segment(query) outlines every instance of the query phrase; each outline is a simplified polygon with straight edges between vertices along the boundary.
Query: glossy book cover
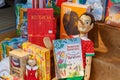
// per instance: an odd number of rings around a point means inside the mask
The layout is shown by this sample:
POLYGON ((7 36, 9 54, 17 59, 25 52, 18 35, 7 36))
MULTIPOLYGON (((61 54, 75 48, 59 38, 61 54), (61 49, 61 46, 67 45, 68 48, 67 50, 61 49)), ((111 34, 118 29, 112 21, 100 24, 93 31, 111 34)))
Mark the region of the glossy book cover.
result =
POLYGON ((107 10, 105 23, 115 27, 119 27, 120 29, 120 1, 116 0, 109 0, 108 3, 107 10))
POLYGON ((76 77, 80 76, 84 76, 83 61, 82 57, 81 42, 80 38, 71 38, 69 39, 63 39, 55 40, 53 41, 54 49, 55 64, 56 66, 56 75, 57 79, 68 78, 76 77))
POLYGON ((79 32, 77 26, 78 19, 83 13, 88 12, 89 12, 89 6, 85 5, 79 4, 68 2, 64 2, 61 7, 61 14, 60 29, 60 37, 61 39, 66 38, 67 38, 71 35, 75 35, 79 34, 79 32))
POLYGON ((91 14, 94 16, 96 21, 104 21, 105 17, 107 4, 108 0, 87 0, 86 3, 88 6, 89 4, 91 8, 90 13, 91 14))

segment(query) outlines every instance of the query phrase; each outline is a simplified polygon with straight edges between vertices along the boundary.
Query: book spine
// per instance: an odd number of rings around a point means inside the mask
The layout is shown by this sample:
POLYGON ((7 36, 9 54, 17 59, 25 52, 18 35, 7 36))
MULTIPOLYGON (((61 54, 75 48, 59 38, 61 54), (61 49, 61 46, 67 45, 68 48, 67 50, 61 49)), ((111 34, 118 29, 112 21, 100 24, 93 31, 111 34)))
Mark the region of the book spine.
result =
POLYGON ((39 0, 39 8, 43 8, 43 0, 39 0))

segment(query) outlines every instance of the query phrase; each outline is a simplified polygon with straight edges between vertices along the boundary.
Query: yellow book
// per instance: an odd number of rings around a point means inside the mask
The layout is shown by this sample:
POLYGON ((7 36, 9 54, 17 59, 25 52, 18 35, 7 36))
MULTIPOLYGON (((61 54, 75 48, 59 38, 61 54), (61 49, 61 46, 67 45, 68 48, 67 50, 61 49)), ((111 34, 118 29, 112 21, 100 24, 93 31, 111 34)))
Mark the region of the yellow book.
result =
POLYGON ((39 80, 50 80, 51 79, 50 72, 50 50, 46 48, 33 44, 29 42, 24 42, 22 46, 23 50, 24 50, 35 55, 37 60, 38 70, 38 72, 39 80))
POLYGON ((61 16, 60 31, 60 38, 67 38, 71 35, 75 35, 79 34, 79 32, 77 28, 77 23, 78 19, 80 16, 82 14, 89 11, 89 6, 87 5, 77 4, 68 2, 64 2, 61 7, 61 16))

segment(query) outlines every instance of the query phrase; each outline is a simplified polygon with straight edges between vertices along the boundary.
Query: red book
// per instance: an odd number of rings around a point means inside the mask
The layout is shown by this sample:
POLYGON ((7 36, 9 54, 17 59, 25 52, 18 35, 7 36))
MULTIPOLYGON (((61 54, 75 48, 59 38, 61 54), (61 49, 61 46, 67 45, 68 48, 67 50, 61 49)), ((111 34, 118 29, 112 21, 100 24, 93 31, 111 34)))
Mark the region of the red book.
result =
POLYGON ((57 0, 57 4, 56 5, 60 7, 62 6, 60 5, 64 2, 67 2, 67 0, 57 0))
POLYGON ((55 19, 53 13, 53 9, 51 8, 36 8, 32 9, 33 8, 29 9, 28 10, 27 14, 28 12, 28 40, 33 43, 37 44, 41 46, 44 46, 43 42, 43 38, 46 37, 50 37, 51 41, 56 38, 56 24, 55 19))

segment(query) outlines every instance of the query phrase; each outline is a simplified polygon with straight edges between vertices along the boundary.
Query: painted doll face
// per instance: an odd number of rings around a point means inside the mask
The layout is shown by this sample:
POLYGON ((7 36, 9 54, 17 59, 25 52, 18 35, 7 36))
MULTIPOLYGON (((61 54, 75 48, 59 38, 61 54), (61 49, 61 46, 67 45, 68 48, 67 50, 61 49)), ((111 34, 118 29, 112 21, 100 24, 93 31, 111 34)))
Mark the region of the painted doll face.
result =
POLYGON ((93 28, 93 24, 91 24, 91 20, 92 21, 90 16, 84 15, 83 15, 79 18, 78 23, 78 29, 80 33, 87 33, 93 28))
POLYGON ((32 59, 30 59, 29 58, 28 63, 30 66, 35 66, 36 64, 36 60, 32 59))

